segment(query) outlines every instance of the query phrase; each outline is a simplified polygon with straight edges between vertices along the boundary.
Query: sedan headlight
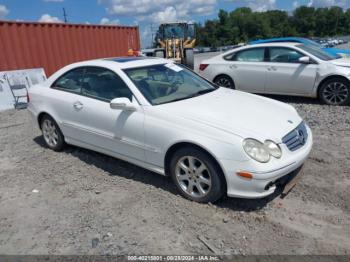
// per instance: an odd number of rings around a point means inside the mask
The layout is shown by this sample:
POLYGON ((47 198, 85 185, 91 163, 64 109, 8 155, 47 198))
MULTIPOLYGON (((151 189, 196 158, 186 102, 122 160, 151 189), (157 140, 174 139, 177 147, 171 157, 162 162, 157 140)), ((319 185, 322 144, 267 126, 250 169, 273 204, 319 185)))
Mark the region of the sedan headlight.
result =
POLYGON ((282 154, 282 152, 279 146, 279 145, 274 142, 270 140, 266 140, 264 144, 266 148, 271 155, 276 158, 281 158, 282 154))
POLYGON ((270 154, 269 152, 264 145, 264 144, 254 139, 248 138, 243 141, 243 147, 245 151, 250 157, 259 162, 265 163, 269 161, 270 159, 270 154))
POLYGON ((275 157, 276 158, 281 158, 282 154, 282 152, 278 144, 270 140, 267 140, 263 143, 257 140, 250 138, 248 138, 243 141, 243 147, 245 151, 250 157, 259 162, 265 163, 269 161, 271 156, 275 157))

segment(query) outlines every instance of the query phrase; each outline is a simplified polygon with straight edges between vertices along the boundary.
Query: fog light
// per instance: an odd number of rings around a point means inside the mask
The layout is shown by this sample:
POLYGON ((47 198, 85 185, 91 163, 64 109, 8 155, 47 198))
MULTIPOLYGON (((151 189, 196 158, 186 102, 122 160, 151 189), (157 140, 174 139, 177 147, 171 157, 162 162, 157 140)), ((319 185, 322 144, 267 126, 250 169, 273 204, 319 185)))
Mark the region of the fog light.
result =
POLYGON ((251 173, 242 171, 243 172, 236 172, 237 176, 247 179, 251 180, 253 177, 253 175, 251 173))

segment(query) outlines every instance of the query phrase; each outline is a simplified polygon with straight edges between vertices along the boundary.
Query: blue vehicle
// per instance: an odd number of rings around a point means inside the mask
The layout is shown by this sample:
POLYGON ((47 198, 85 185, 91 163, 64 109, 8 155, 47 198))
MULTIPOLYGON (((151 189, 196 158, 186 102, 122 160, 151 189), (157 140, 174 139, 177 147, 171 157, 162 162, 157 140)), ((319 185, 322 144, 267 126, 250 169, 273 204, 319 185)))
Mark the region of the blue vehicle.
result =
POLYGON ((267 43, 280 42, 294 42, 301 43, 305 45, 312 46, 318 48, 320 48, 329 54, 336 58, 340 56, 350 56, 350 50, 334 48, 328 48, 324 47, 316 42, 306 38, 296 37, 284 37, 280 38, 274 38, 262 40, 258 40, 248 43, 252 45, 257 44, 267 43))

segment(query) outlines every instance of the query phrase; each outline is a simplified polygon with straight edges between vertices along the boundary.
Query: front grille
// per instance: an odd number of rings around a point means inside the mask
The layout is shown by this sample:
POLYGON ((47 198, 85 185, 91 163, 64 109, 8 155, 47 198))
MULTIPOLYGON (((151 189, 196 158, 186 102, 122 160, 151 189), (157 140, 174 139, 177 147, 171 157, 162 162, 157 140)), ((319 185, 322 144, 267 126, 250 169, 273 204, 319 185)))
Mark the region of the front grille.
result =
POLYGON ((286 144, 286 145, 290 151, 295 151, 303 146, 304 146, 307 141, 308 137, 308 135, 305 123, 303 122, 301 122, 297 127, 282 138, 282 143, 286 144))

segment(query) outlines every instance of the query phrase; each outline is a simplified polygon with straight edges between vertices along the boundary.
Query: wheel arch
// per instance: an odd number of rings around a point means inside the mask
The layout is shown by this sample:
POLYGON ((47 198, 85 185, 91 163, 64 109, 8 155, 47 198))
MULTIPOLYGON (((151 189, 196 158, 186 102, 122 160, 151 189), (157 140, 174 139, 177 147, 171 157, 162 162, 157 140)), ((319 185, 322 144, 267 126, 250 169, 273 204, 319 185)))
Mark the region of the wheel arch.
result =
POLYGON ((224 76, 230 78, 232 80, 234 87, 235 88, 236 88, 236 84, 233 78, 229 75, 224 73, 221 73, 217 75, 213 78, 213 82, 215 83, 216 79, 220 77, 220 76, 224 76))
POLYGON ((342 75, 331 75, 329 76, 328 76, 321 80, 322 81, 318 84, 316 92, 317 94, 318 99, 319 97, 319 93, 320 89, 324 83, 330 80, 335 79, 340 79, 338 78, 345 80, 350 86, 350 80, 344 76, 342 75))
POLYGON ((54 117, 50 114, 44 111, 42 112, 40 112, 37 117, 37 122, 40 129, 41 129, 41 122, 44 116, 47 115, 57 122, 54 117))
POLYGON ((221 173, 221 177, 223 180, 226 192, 227 190, 227 182, 225 174, 222 167, 220 163, 216 158, 213 153, 206 149, 202 146, 192 142, 188 141, 180 141, 182 142, 177 142, 169 147, 167 151, 166 152, 164 159, 164 172, 167 177, 170 173, 170 165, 171 159, 175 152, 181 148, 188 147, 192 147, 197 149, 208 155, 213 161, 217 166, 221 173))

